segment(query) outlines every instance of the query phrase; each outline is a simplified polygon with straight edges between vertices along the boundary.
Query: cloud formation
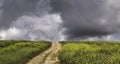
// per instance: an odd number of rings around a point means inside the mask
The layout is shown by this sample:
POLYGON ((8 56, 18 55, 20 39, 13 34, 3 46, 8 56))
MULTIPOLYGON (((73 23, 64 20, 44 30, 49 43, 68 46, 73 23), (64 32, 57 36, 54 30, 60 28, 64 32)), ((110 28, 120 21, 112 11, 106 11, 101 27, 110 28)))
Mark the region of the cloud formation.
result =
POLYGON ((0 0, 0 4, 1 2, 0 6, 2 11, 2 16, 0 20, 0 28, 9 28, 12 22, 16 20, 21 16, 26 13, 33 11, 36 7, 35 7, 38 0, 0 0))
POLYGON ((1 15, 2 15, 0 23, 0 36, 2 40, 8 39, 19 40, 47 40, 54 41, 54 42, 59 40, 59 33, 60 35, 59 29, 60 31, 59 27, 60 27, 59 25, 61 24, 62 20, 60 16, 60 14, 56 13, 52 13, 52 14, 48 12, 51 10, 50 3, 49 5, 50 0, 19 0, 21 1, 17 0, 3 0, 4 4, 1 6, 3 7, 2 10, 3 10, 1 15))
POLYGON ((11 28, 10 28, 7 30, 2 30, 0 33, 1 36, 3 40, 6 39, 13 39, 17 40, 15 39, 28 40, 47 40, 58 41, 59 37, 58 32, 59 23, 61 23, 60 19, 61 20, 62 19, 58 16, 60 15, 55 14, 57 15, 53 14, 55 15, 46 15, 42 17, 41 18, 32 16, 33 17, 28 16, 24 16, 20 17, 17 21, 12 24, 11 28))
POLYGON ((51 5, 52 6, 54 10, 52 11, 61 13, 61 16, 63 20, 63 28, 67 29, 64 31, 64 35, 68 36, 66 38, 70 40, 73 39, 86 39, 92 37, 97 37, 101 38, 101 37, 116 33, 119 33, 120 31, 120 2, 119 0, 52 0, 51 5))
POLYGON ((120 31, 120 1, 118 0, 0 0, 0 38, 3 39, 15 39, 20 40, 18 39, 33 40, 46 40, 57 41, 62 39, 63 40, 85 40, 83 39, 96 40, 100 39, 103 40, 117 40, 115 39, 119 40, 120 38, 118 35, 119 35, 120 31))

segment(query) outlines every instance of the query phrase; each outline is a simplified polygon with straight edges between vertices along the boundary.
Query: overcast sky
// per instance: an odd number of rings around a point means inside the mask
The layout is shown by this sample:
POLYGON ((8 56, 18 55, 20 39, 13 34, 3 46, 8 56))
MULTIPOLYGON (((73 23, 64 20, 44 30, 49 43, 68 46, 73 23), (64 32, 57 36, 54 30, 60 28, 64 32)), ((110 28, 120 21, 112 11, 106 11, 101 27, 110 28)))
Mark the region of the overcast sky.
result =
POLYGON ((22 39, 29 40, 49 40, 53 41, 66 40, 82 40, 86 39, 93 40, 118 40, 120 39, 119 35, 120 31, 120 0, 0 0, 0 36, 2 40, 7 39, 24 40, 22 39))

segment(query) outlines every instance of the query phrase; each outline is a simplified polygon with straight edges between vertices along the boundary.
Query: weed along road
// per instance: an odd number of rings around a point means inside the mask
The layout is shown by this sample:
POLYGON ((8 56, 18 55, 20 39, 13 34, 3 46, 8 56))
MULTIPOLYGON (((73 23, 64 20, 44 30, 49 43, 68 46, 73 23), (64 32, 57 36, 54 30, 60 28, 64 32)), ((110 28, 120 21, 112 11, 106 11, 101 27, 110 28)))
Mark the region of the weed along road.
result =
POLYGON ((60 43, 52 43, 52 46, 50 48, 39 55, 35 57, 32 59, 27 63, 25 64, 59 64, 58 55, 58 53, 59 49, 60 51, 61 45, 60 43))

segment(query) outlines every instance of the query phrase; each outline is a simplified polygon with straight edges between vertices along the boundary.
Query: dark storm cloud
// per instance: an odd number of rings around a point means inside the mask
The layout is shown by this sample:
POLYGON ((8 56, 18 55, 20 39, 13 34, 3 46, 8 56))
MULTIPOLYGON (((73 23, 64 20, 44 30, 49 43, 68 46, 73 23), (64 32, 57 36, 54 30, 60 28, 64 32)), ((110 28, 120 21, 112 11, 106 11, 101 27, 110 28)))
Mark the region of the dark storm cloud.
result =
POLYGON ((11 23, 13 22, 11 21, 16 21, 18 18, 19 17, 23 15, 26 11, 29 12, 34 10, 36 3, 38 0, 3 0, 3 4, 2 2, 3 5, 1 6, 2 12, 2 17, 0 21, 0 28, 6 28, 10 27, 11 23))
POLYGON ((98 36, 99 37, 110 34, 117 33, 119 32, 120 28, 120 23, 119 19, 120 15, 119 16, 120 6, 120 1, 118 0, 52 0, 51 5, 53 9, 53 12, 56 12, 61 13, 61 16, 63 20, 63 28, 67 29, 64 32, 64 33, 67 37, 67 39, 83 38, 90 37, 94 37, 98 36))

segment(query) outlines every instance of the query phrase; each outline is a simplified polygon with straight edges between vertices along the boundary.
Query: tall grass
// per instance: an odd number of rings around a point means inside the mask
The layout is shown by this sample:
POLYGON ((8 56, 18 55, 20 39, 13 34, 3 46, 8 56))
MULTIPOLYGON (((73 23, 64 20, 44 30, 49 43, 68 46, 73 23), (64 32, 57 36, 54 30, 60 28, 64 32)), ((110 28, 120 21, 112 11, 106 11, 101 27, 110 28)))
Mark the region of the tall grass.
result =
POLYGON ((26 60, 27 61, 36 55, 45 50, 51 46, 51 43, 46 41, 40 41, 34 42, 36 41, 32 42, 19 42, 12 45, 10 45, 1 49, 0 50, 0 64, 25 64, 26 60))
POLYGON ((68 43, 68 41, 66 45, 64 41, 64 44, 61 50, 60 49, 59 58, 61 64, 120 64, 120 43, 110 42, 112 43, 110 43, 103 41, 99 42, 101 41, 93 41, 95 42, 91 41, 85 41, 79 42, 79 41, 74 43, 74 41, 70 42, 72 43, 68 43))

